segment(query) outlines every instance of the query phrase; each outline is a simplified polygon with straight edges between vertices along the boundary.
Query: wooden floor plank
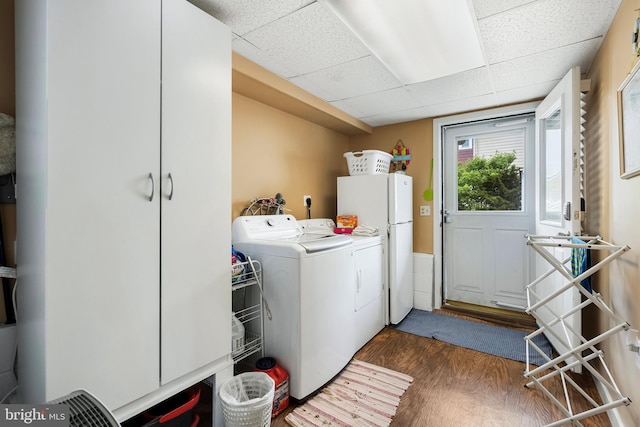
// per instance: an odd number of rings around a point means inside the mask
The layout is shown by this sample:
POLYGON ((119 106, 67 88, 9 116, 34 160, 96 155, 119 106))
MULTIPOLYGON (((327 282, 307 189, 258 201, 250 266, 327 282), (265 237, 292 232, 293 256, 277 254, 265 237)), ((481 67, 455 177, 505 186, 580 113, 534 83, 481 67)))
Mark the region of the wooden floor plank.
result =
MULTIPOLYGON (((523 375, 526 364, 459 347, 435 340, 418 336, 387 327, 367 344, 354 357, 358 359, 414 376, 414 382, 404 394, 391 425, 399 427, 420 426, 456 427, 463 426, 524 426, 541 426, 564 418, 563 414, 541 391, 525 387, 526 381, 523 375)), ((611 425, 605 413, 581 421, 584 426, 606 427, 611 425)), ((588 374, 574 377, 593 396, 597 396, 594 385, 588 374)), ((289 408, 272 421, 272 427, 286 427, 285 415, 299 402, 292 402, 289 408)), ((558 378, 545 384, 557 397, 563 396, 560 382, 558 378)), ((589 408, 583 398, 573 400, 575 413, 589 408)))

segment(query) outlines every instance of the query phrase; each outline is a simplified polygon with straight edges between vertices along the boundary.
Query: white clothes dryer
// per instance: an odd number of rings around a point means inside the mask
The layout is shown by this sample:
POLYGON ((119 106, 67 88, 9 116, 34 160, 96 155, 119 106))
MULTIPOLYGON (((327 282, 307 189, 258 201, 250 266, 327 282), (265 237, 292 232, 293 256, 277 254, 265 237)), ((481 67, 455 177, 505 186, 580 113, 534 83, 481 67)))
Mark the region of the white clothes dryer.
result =
POLYGON ((352 333, 348 322, 353 309, 350 292, 354 263, 352 238, 327 233, 319 235, 304 234, 292 215, 262 215, 258 216, 241 216, 234 220, 232 234, 235 249, 261 262, 262 266, 264 295, 270 307, 272 318, 264 317, 264 343, 265 355, 274 357, 288 372, 290 377, 290 396, 301 401, 328 382, 348 364, 355 352, 352 343, 352 333))
MULTIPOLYGON (((353 241, 353 253, 354 263, 353 278, 350 288, 350 300, 352 305, 351 330, 352 335, 351 342, 354 349, 354 353, 362 347, 384 328, 385 310, 383 292, 387 275, 385 270, 383 239, 383 235, 369 236, 342 235, 349 236, 353 241)), ((298 224, 306 234, 326 235, 333 234, 336 225, 333 219, 313 219, 299 220, 298 224)))

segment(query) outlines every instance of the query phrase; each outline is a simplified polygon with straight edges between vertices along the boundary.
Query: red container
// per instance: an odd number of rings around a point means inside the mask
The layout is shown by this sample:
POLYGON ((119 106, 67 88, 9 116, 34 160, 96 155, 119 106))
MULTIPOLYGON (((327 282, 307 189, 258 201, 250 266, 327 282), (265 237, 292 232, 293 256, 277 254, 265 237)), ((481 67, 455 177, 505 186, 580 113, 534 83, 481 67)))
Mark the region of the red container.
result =
POLYGON ((143 427, 149 427, 153 426, 164 427, 196 427, 199 421, 199 416, 196 414, 192 415, 192 411, 198 402, 200 397, 200 389, 199 385, 195 385, 190 388, 168 399, 149 409, 142 414, 144 419, 147 420, 143 427))
POLYGON ((274 397, 272 413, 272 419, 289 406, 289 377, 288 372, 277 364, 275 358, 271 357, 264 357, 257 360, 255 366, 254 371, 259 372, 265 372, 274 380, 275 384, 274 397))

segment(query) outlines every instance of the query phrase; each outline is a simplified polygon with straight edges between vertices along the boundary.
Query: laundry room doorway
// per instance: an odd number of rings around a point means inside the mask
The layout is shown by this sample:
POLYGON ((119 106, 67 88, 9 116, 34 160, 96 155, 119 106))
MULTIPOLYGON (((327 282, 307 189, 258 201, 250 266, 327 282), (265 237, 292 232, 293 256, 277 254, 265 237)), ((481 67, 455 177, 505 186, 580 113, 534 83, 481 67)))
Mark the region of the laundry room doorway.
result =
POLYGON ((524 235, 535 231, 535 117, 533 112, 445 126, 442 135, 442 178, 443 288, 445 301, 461 302, 479 306, 522 311, 526 306, 526 291, 533 269, 533 255, 525 243, 524 235))

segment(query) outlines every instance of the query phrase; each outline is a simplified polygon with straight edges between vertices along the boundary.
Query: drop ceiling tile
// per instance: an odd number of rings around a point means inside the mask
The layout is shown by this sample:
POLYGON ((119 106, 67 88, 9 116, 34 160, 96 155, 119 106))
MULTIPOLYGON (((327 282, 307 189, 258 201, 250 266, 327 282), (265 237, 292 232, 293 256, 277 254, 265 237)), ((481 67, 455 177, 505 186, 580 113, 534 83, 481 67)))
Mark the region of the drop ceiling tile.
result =
POLYGON ((580 65, 582 73, 586 73, 597 52, 602 40, 600 37, 545 52, 521 58, 511 61, 503 62, 490 66, 490 71, 497 91, 503 91, 523 86, 528 86, 539 83, 561 79, 573 66, 580 65))
POLYGON ((473 5, 476 13, 476 17, 479 19, 515 8, 537 0, 473 0, 473 5))
POLYGON ((305 76, 297 76, 287 79, 292 83, 310 93, 324 100, 328 100, 339 99, 339 94, 335 93, 331 93, 326 87, 317 85, 314 81, 305 76))
POLYGON ((461 100, 433 105, 425 106, 415 109, 382 114, 378 115, 361 118, 365 123, 374 122, 383 125, 421 119, 438 117, 465 112, 494 107, 499 105, 497 97, 493 94, 490 94, 461 100))
POLYGON ((356 118, 360 119, 360 118, 365 116, 362 111, 357 110, 357 109, 345 101, 334 101, 330 103, 335 107, 356 118))
POLYGON ((257 48, 243 39, 235 36, 232 41, 232 50, 264 68, 282 77, 287 78, 298 75, 295 72, 286 68, 276 61, 263 51, 257 48))
POLYGON ((431 115, 428 117, 434 117, 455 114, 487 108, 495 107, 499 105, 497 98, 495 94, 488 94, 455 101, 429 106, 428 109, 431 115))
POLYGON ((350 106, 357 111, 361 112, 360 116, 372 116, 386 112, 393 112, 421 107, 420 104, 414 99, 406 88, 402 87, 384 91, 346 99, 341 102, 350 106))
POLYGON ((240 0, 188 0, 230 27, 234 33, 241 35, 272 22, 297 10, 313 2, 315 0, 286 0, 270 1, 240 0))
POLYGON ((400 111, 393 113, 387 113, 360 118, 360 120, 372 126, 380 126, 411 121, 419 120, 431 117, 429 109, 426 107, 420 107, 415 109, 400 111))
POLYGON ((501 105, 516 103, 520 103, 529 101, 542 99, 548 95, 555 86, 559 83, 560 79, 546 82, 523 87, 519 87, 504 91, 497 92, 496 97, 501 105))
POLYGON ((485 49, 485 53, 490 64, 518 58, 530 54, 541 52, 604 35, 619 5, 620 0, 539 0, 514 9, 479 20, 479 30, 485 49))
POLYGON ((437 79, 408 86, 408 88, 413 97, 424 105, 429 105, 438 104, 470 97, 475 97, 493 92, 493 90, 488 71, 484 66, 476 69, 437 79))
POLYGON ((313 3, 278 20, 248 33, 243 36, 246 40, 269 55, 288 69, 294 70, 301 75, 331 67, 346 62, 369 55, 369 51, 364 46, 349 30, 322 6, 317 3, 313 3))
POLYGON ((305 75, 305 77, 318 86, 337 96, 329 101, 335 101, 378 92, 402 86, 402 84, 375 58, 371 56, 367 56, 346 63, 305 75))
MULTIPOLYGON (((373 128, 389 124, 391 123, 381 122, 383 121, 378 121, 375 119, 371 118, 369 119, 360 119, 360 120, 373 128)), ((398 123, 400 122, 396 122, 394 123, 398 123)))

